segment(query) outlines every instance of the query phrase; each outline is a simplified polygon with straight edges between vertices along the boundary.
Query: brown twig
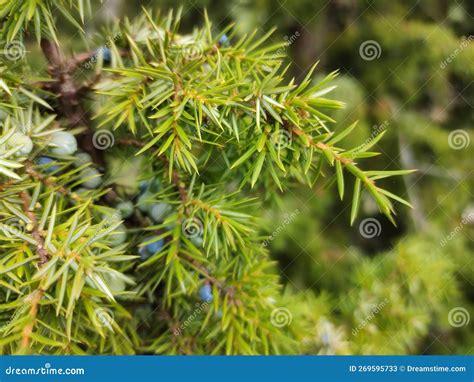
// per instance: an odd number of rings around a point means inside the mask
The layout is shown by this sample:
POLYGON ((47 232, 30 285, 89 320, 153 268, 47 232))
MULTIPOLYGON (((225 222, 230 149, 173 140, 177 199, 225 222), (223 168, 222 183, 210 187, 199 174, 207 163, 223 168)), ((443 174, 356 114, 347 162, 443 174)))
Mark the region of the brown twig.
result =
POLYGON ((180 196, 181 199, 183 203, 187 203, 188 201, 188 193, 186 188, 184 182, 182 182, 180 177, 177 171, 173 169, 172 174, 172 180, 175 185, 178 189, 180 196))
POLYGON ((42 265, 48 261, 49 255, 45 247, 45 241, 38 228, 38 222, 36 216, 32 210, 30 210, 30 205, 31 201, 29 195, 24 191, 20 191, 19 195, 23 203, 23 209, 25 213, 32 222, 32 235, 36 242, 36 251, 40 258, 39 265, 42 265))
POLYGON ((118 144, 134 146, 139 147, 143 147, 145 144, 145 142, 135 139, 122 138, 122 139, 117 140, 118 144))
POLYGON ((31 336, 38 311, 38 306, 41 299, 45 291, 40 288, 33 292, 33 293, 30 297, 31 300, 29 301, 31 305, 30 312, 30 317, 31 321, 23 328, 22 335, 21 347, 26 350, 29 346, 31 336))
POLYGON ((58 191, 64 194, 68 194, 68 191, 63 187, 58 185, 55 181, 50 178, 46 177, 34 170, 33 166, 31 162, 27 161, 26 163, 25 161, 25 170, 29 175, 35 179, 39 180, 42 183, 52 188, 57 188, 58 191))
POLYGON ((223 289, 224 288, 224 284, 216 278, 211 275, 210 273, 203 264, 196 260, 191 258, 191 257, 184 255, 183 256, 184 258, 196 268, 201 272, 202 272, 205 277, 211 284, 216 284, 219 288, 223 289))
POLYGON ((90 57, 90 53, 80 55, 67 59, 63 55, 59 47, 54 41, 47 39, 41 39, 41 48, 48 62, 48 72, 54 81, 47 84, 48 90, 57 95, 59 104, 57 112, 67 120, 69 127, 73 128, 78 127, 86 127, 86 131, 80 134, 78 137, 79 144, 82 149, 91 155, 95 163, 103 166, 105 162, 100 151, 95 148, 93 144, 93 135, 90 128, 91 124, 90 118, 83 104, 84 99, 91 88, 90 85, 77 84, 74 75, 80 63, 90 57))
POLYGON ((15 180, 10 180, 2 184, 0 184, 0 191, 4 191, 5 190, 10 186, 14 184, 15 184, 15 180))

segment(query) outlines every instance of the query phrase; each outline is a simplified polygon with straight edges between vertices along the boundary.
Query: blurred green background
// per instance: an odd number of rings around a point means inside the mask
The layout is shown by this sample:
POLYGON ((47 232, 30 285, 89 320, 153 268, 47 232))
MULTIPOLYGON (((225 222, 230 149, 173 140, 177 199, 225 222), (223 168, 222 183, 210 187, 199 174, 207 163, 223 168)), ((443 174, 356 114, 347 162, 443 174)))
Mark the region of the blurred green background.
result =
MULTIPOLYGON (((354 147, 384 130, 388 132, 376 147, 383 154, 372 160, 371 167, 382 169, 417 168, 418 173, 392 181, 389 188, 411 202, 415 209, 400 208, 396 228, 383 218, 369 198, 364 198, 362 215, 353 227, 349 227, 349 202, 340 203, 333 185, 320 184, 316 189, 296 188, 280 198, 277 206, 269 206, 262 232, 269 236, 267 243, 279 265, 286 299, 296 322, 306 322, 305 327, 291 326, 302 345, 304 353, 343 354, 473 354, 474 273, 473 262, 474 201, 472 184, 474 79, 474 2, 433 0, 419 1, 291 0, 239 0, 229 1, 195 0, 187 1, 167 0, 141 1, 109 0, 96 5, 95 16, 86 26, 87 38, 83 40, 71 32, 68 49, 78 51, 84 45, 90 48, 104 43, 101 32, 113 20, 138 14, 142 6, 164 9, 183 7, 183 31, 203 23, 203 9, 207 9, 216 32, 235 22, 237 31, 231 40, 257 29, 261 35, 274 26, 273 43, 287 41, 288 62, 293 64, 287 76, 300 79, 316 60, 321 62, 315 76, 320 77, 334 70, 340 71, 332 97, 344 101, 347 107, 334 113, 338 130, 359 119, 359 127, 347 144, 354 147)), ((65 24, 62 33, 67 34, 69 26, 65 24)))

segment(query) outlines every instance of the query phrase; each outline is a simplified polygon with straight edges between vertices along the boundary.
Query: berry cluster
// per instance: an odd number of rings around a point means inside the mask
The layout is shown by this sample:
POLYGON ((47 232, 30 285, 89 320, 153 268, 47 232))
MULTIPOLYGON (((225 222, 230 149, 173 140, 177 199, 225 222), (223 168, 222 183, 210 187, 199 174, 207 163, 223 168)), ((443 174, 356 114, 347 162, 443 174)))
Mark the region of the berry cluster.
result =
MULTIPOLYGON (((135 215, 142 218, 147 216, 153 223, 161 223, 166 216, 171 212, 171 206, 163 202, 156 202, 156 194, 161 190, 161 182, 157 179, 153 179, 140 182, 138 196, 135 203, 131 200, 121 200, 114 206, 122 219, 133 219, 135 215)), ((164 247, 165 243, 163 238, 156 238, 159 236, 148 236, 141 240, 138 252, 142 261, 144 261, 160 251, 164 247)), ((126 237, 126 226, 120 225, 117 229, 119 232, 124 231, 125 237, 122 242, 124 242, 126 237)), ((122 235, 114 231, 114 236, 118 239, 122 240, 122 235)), ((146 219, 144 221, 150 221, 146 219)))

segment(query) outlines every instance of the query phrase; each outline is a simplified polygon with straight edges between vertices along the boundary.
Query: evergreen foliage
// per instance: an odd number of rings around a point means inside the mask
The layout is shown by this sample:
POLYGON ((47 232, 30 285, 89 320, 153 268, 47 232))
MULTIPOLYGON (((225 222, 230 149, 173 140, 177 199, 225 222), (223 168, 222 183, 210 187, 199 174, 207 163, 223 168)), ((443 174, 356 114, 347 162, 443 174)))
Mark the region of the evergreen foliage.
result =
MULTIPOLYGON (((368 15, 362 26, 328 51, 321 61, 328 74, 315 64, 302 74, 287 64, 286 43, 279 34, 291 31, 293 23, 277 10, 274 23, 289 30, 242 33, 242 26, 260 27, 248 20, 225 28, 211 23, 206 13, 191 30, 181 10, 163 13, 141 8, 139 16, 113 23, 103 30, 97 47, 84 42, 84 52, 62 40, 59 25, 67 25, 84 39, 84 27, 94 5, 85 0, 0 0, 0 38, 9 56, 0 58, 0 353, 9 354, 359 354, 416 353, 434 325, 443 333, 449 329, 446 318, 454 300, 465 306, 458 274, 472 281, 472 273, 465 265, 467 243, 451 242, 440 248, 438 238, 447 234, 436 223, 431 233, 420 229, 390 249, 368 248, 381 255, 368 259, 366 241, 354 249, 348 228, 370 213, 384 215, 392 225, 404 221, 395 216, 395 203, 411 206, 412 197, 401 176, 412 173, 412 162, 395 165, 390 158, 398 158, 400 138, 428 147, 440 156, 448 151, 443 123, 419 111, 429 92, 433 116, 448 101, 451 76, 470 79, 472 45, 442 72, 431 68, 457 47, 460 41, 449 30, 438 32, 427 21, 407 21, 403 39, 385 32, 407 8, 387 5, 394 19, 368 15), (359 66, 356 80, 329 68, 325 61, 336 61, 367 37, 395 50, 369 72, 359 66), (435 52, 437 44, 426 44, 426 52, 405 62, 406 78, 394 77, 378 86, 387 70, 398 65, 396 52, 412 47, 424 36, 444 40, 443 48, 435 52), (401 104, 408 110, 389 120, 394 129, 369 131, 370 124, 382 125, 401 104), (329 234, 313 236, 325 230, 325 222, 342 214, 345 220, 329 234), (365 87, 377 88, 381 103, 366 104, 365 87), (319 261, 300 257, 293 249, 303 247, 319 261), (48 71, 38 66, 41 49, 48 71), (418 131, 414 126, 429 126, 430 135, 418 131), (301 212, 301 200, 315 200, 301 212), (23 58, 25 45, 34 52, 23 58), (276 224, 292 220, 279 231, 276 224), (425 90, 424 80, 436 77, 425 90), (276 228, 276 237, 264 236, 276 228), (389 153, 378 156, 380 146, 389 153)), ((421 191, 423 200, 432 201, 440 185, 436 177, 421 191)), ((256 15, 272 12, 273 2, 258 2, 249 9, 256 15)), ((212 20, 223 9, 208 2, 212 20)), ((304 15, 305 1, 291 11, 304 15)), ((456 207, 468 203, 464 194, 456 207)), ((467 170, 459 166, 463 179, 467 170)))
MULTIPOLYGON (((20 70, 34 74, 25 61, 2 68, 4 120, 1 139, 2 147, 2 311, 6 322, 2 343, 3 353, 126 354, 145 351, 161 354, 190 353, 234 354, 279 353, 286 347, 287 339, 270 321, 273 297, 278 295, 278 281, 259 236, 256 213, 263 203, 252 196, 254 186, 273 192, 277 187, 283 191, 290 182, 304 182, 311 186, 327 167, 334 167, 340 197, 345 196, 344 171, 356 177, 352 221, 356 214, 362 185, 373 195, 382 212, 390 218, 394 208, 389 199, 405 202, 374 182, 406 171, 361 171, 356 160, 377 155, 369 150, 378 139, 355 150, 345 150, 335 145, 355 128, 355 123, 339 134, 332 134, 324 109, 342 107, 341 103, 323 97, 333 89, 327 85, 337 74, 333 73, 315 85, 311 84, 312 69, 301 83, 285 83, 281 57, 274 54, 280 45, 264 45, 268 37, 245 36, 228 45, 219 43, 226 32, 233 39, 232 29, 214 35, 210 21, 190 35, 178 35, 180 14, 163 17, 144 10, 142 18, 116 26, 112 33, 121 37, 109 43, 110 68, 104 69, 104 52, 95 70, 102 76, 96 86, 99 128, 110 127, 118 144, 104 154, 80 138, 93 128, 85 112, 82 94, 93 90, 76 80, 75 73, 91 56, 65 58, 57 42, 50 2, 33 3, 19 7, 16 1, 8 1, 2 12, 6 19, 1 32, 8 42, 34 28, 48 61, 52 81, 35 84, 16 75, 20 70), (134 190, 114 187, 106 156, 128 160, 128 154, 140 159, 139 179, 147 188, 137 200, 133 199, 134 190), (153 219, 136 210, 125 220, 115 205, 130 198, 148 211, 161 204, 161 214, 153 219), (184 322, 201 294, 207 305, 197 320, 179 336, 170 335, 179 323, 184 322), (73 133, 79 136, 79 146, 97 160, 93 163, 74 156, 77 146, 73 133), (152 323, 155 314, 163 319, 144 330, 142 320, 152 323), (103 188, 89 182, 102 177, 96 169, 104 174, 103 188), (37 162, 38 155, 52 159, 51 163, 37 162), (66 71, 73 79, 61 77, 58 71, 66 71), (145 256, 136 256, 139 248, 148 252, 145 256), (48 25, 46 32, 36 26, 48 25)), ((66 3, 57 5, 72 22, 75 9, 66 3)), ((78 4, 83 19, 83 3, 78 4)))

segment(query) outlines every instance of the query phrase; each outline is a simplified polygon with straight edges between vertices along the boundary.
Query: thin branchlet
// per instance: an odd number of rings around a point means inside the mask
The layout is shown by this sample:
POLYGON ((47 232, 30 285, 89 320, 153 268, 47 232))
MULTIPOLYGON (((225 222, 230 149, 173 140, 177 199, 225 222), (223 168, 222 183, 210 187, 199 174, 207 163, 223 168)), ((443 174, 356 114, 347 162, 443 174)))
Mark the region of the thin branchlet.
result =
POLYGON ((34 212, 34 210, 30 209, 31 199, 26 191, 20 191, 19 195, 22 201, 23 209, 26 214, 30 220, 32 225, 31 230, 32 235, 36 242, 36 251, 39 257, 39 264, 40 266, 46 263, 50 257, 50 255, 45 247, 45 240, 42 234, 38 228, 38 221, 34 212))

